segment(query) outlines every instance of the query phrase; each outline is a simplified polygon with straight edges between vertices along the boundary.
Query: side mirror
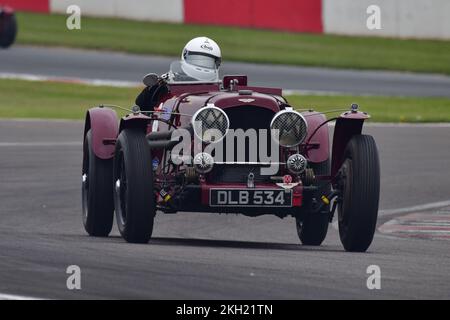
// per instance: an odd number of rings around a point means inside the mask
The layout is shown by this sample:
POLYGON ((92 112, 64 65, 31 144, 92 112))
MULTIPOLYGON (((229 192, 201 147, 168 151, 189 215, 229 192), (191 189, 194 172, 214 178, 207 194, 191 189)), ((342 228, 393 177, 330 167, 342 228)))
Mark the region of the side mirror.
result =
POLYGON ((148 87, 151 87, 158 83, 159 77, 157 74, 153 73, 148 73, 150 74, 145 75, 143 79, 143 83, 148 87))

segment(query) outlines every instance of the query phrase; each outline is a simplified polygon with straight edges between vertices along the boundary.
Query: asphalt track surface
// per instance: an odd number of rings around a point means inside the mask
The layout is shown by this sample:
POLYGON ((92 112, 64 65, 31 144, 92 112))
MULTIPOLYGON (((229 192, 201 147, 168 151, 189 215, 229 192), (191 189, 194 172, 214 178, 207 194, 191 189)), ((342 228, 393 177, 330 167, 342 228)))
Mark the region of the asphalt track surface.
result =
MULTIPOLYGON (((225 56, 221 74, 248 74, 250 84, 256 85, 280 87, 284 89, 307 91, 322 93, 338 93, 407 96, 435 96, 450 97, 450 77, 441 75, 414 74, 397 72, 340 70, 305 67, 259 65, 255 64, 227 62, 225 56)), ((0 73, 33 74, 45 76, 111 80, 139 82, 146 73, 155 72, 160 74, 166 72, 174 58, 135 55, 118 53, 90 51, 58 48, 45 48, 25 46, 14 46, 9 49, 0 51, 0 73)))
MULTIPOLYGON (((450 298, 450 242, 413 239, 399 239, 377 234, 368 253, 344 253, 335 229, 331 226, 325 243, 320 248, 300 246, 293 218, 280 219, 270 216, 252 218, 236 215, 223 215, 203 213, 182 213, 175 215, 157 214, 153 239, 146 245, 127 244, 119 236, 115 226, 110 238, 89 238, 82 228, 80 195, 82 122, 60 121, 13 121, 1 120, 0 128, 0 298, 8 294, 51 299, 100 298, 149 299, 158 298, 195 299, 248 299, 271 298, 275 299, 348 298, 378 299, 383 298, 450 298), (81 290, 70 291, 66 287, 66 268, 70 265, 79 265, 82 273, 81 290), (374 264, 381 268, 381 290, 368 290, 366 268, 374 264)), ((449 199, 448 184, 450 180, 450 127, 404 126, 374 126, 366 128, 366 132, 374 135, 379 146, 382 170, 382 184, 380 222, 387 220, 387 210, 449 199)))

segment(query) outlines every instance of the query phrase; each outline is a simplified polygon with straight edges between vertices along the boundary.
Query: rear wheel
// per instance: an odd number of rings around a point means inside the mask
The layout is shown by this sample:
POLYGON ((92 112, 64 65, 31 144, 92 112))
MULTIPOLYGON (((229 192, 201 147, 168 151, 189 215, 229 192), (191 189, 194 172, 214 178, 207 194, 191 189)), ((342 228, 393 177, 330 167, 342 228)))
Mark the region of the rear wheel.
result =
MULTIPOLYGON (((318 246, 322 244, 327 234, 329 222, 329 205, 325 205, 320 212, 314 213, 308 212, 306 216, 303 220, 296 218, 297 233, 301 242, 305 245, 318 246)), ((316 175, 330 175, 330 162, 328 158, 325 162, 310 165, 316 175)), ((313 197, 320 201, 321 196, 325 194, 328 195, 331 190, 331 185, 327 185, 326 187, 320 188, 320 191, 315 193, 313 197)))
POLYGON ((117 225, 122 236, 127 242, 136 243, 147 243, 151 237, 153 228, 153 223, 156 210, 155 205, 155 198, 153 188, 153 178, 151 154, 144 131, 135 129, 125 129, 120 134, 116 144, 114 160, 114 175, 113 179, 114 189, 114 199, 117 225))
POLYGON ((113 213, 114 209, 113 202, 113 190, 112 186, 113 176, 113 159, 104 160, 97 157, 94 153, 92 147, 92 135, 90 129, 86 135, 84 144, 83 161, 82 186, 82 204, 83 222, 86 232, 90 235, 103 237, 108 236, 111 231, 113 222, 113 213))
POLYGON ((380 183, 380 175, 378 151, 373 137, 366 135, 357 135, 352 138, 348 144, 345 152, 344 161, 339 172, 340 178, 338 182, 338 186, 342 196, 342 201, 338 207, 339 232, 341 241, 346 251, 359 252, 365 252, 372 242, 376 226, 378 210, 380 183))

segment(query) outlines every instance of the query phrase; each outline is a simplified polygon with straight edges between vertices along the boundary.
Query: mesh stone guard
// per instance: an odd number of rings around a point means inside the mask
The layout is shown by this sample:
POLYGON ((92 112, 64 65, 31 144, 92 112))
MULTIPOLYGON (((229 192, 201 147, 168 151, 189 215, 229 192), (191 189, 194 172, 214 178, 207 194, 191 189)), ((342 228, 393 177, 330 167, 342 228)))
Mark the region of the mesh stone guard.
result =
POLYGON ((303 142, 307 135, 307 123, 304 117, 299 113, 295 111, 288 110, 284 110, 277 113, 274 117, 271 124, 271 129, 279 129, 279 137, 278 141, 282 146, 287 147, 293 147, 298 145, 303 142))
POLYGON ((194 132, 197 137, 203 141, 208 143, 211 142, 217 142, 224 138, 230 126, 228 117, 223 110, 213 105, 208 105, 200 109, 195 113, 192 119, 194 132), (210 129, 217 130, 216 133, 220 133, 220 137, 214 141, 208 141, 211 140, 207 137, 205 137, 205 133, 210 129))

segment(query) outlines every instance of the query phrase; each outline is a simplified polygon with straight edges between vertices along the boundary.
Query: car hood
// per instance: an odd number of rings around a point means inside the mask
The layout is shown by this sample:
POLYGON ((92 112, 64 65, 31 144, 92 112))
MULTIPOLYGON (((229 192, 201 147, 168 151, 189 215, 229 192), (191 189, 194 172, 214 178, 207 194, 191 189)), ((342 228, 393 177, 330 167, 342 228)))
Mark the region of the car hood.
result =
MULTIPOLYGON (((255 106, 270 109, 275 113, 280 110, 282 102, 273 96, 271 95, 248 91, 241 92, 214 92, 192 93, 186 93, 168 100, 165 104, 166 110, 169 109, 183 114, 192 116, 198 110, 208 104, 213 104, 217 107, 223 109, 238 107, 255 106)), ((190 117, 185 116, 180 118, 181 124, 190 122, 190 117)))

